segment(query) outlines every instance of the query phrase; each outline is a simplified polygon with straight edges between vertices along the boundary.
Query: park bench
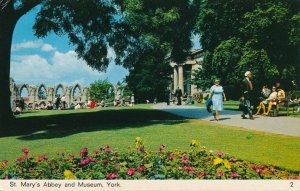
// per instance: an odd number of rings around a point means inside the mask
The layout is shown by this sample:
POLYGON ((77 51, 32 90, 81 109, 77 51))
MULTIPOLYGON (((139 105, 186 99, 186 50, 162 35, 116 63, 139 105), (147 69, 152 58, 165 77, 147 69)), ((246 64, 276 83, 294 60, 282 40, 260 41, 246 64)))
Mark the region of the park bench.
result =
POLYGON ((292 109, 293 114, 298 109, 299 105, 291 106, 290 103, 291 98, 296 97, 300 98, 300 91, 295 91, 293 92, 289 92, 284 100, 281 100, 277 101, 277 104, 272 106, 272 108, 270 112, 270 116, 272 117, 276 117, 278 116, 280 111, 284 110, 285 111, 287 116, 289 116, 289 112, 292 107, 293 111, 292 109))

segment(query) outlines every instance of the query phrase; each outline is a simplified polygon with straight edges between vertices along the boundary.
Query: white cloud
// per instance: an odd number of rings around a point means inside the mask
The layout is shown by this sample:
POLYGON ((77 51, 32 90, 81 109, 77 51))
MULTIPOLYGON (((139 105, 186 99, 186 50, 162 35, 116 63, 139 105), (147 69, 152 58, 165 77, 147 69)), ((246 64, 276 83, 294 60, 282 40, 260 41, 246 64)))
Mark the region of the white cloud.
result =
POLYGON ((57 50, 51 45, 49 44, 44 44, 41 46, 41 50, 45 52, 49 52, 57 50))
POLYGON ((20 43, 14 44, 12 46, 12 51, 14 52, 26 49, 40 49, 41 51, 48 52, 54 51, 56 50, 52 45, 45 43, 41 40, 36 40, 38 41, 25 41, 20 43))
MULTIPOLYGON (((107 79, 113 83, 120 81, 124 78, 127 73, 127 71, 120 66, 116 66, 112 61, 106 73, 101 73, 89 67, 83 59, 78 59, 77 54, 73 51, 69 51, 64 53, 56 50, 51 53, 51 57, 42 56, 37 54, 27 55, 20 55, 12 54, 11 69, 11 75, 17 83, 27 83, 35 85, 39 84, 44 83, 48 85, 55 85, 61 83, 65 85, 73 85, 77 83, 84 85, 88 85, 96 80, 101 79, 107 79)), ((109 56, 114 57, 114 53, 112 49, 109 49, 109 56)), ((55 49, 51 44, 48 48, 48 50, 55 50, 55 49)))

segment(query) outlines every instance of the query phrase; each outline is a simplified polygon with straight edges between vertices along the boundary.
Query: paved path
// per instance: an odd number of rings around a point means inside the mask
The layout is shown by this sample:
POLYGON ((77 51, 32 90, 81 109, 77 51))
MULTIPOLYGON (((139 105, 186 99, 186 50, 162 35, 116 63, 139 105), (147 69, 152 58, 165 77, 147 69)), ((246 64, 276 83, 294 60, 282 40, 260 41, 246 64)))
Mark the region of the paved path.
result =
POLYGON ((226 110, 222 111, 219 121, 214 121, 212 114, 208 113, 206 109, 193 106, 181 105, 183 106, 172 105, 172 104, 168 106, 164 103, 160 103, 152 106, 152 108, 161 110, 175 114, 180 116, 208 121, 215 123, 220 123, 226 125, 234 126, 239 127, 272 133, 279 134, 283 134, 292 136, 296 136, 300 137, 300 118, 290 117, 285 116, 275 117, 254 116, 256 120, 242 119, 241 116, 241 112, 237 111, 230 110, 226 110))

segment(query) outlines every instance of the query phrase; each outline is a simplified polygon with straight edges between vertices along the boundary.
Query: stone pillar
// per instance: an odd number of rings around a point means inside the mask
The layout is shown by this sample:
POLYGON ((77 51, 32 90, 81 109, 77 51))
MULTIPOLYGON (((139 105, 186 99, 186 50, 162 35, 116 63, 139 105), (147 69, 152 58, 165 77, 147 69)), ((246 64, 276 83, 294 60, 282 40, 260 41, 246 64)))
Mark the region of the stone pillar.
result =
POLYGON ((175 91, 177 89, 178 85, 178 73, 177 68, 178 67, 174 66, 174 71, 173 80, 174 88, 173 86, 173 91, 175 91))
POLYGON ((184 81, 183 76, 183 66, 182 65, 178 65, 178 85, 180 89, 181 89, 183 94, 184 94, 184 90, 183 81, 184 81))

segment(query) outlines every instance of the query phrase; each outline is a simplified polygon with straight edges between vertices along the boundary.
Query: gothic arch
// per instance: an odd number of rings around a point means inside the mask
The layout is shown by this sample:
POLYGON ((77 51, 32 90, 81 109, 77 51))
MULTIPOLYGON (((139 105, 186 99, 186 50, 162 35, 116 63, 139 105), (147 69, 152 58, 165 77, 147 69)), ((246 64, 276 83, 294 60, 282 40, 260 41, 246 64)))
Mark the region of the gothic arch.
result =
POLYGON ((58 91, 61 87, 62 91, 63 92, 59 95, 62 96, 64 93, 65 95, 65 89, 63 85, 62 84, 58 84, 55 88, 54 93, 56 95, 58 95, 58 91))
POLYGON ((38 99, 41 100, 46 100, 48 95, 48 92, 46 86, 43 84, 41 84, 38 88, 37 95, 38 93, 38 99), (45 91, 44 93, 42 90, 43 88, 45 91))
POLYGON ((30 88, 28 84, 23 84, 19 86, 18 91, 18 95, 16 95, 21 97, 22 90, 25 88, 27 90, 28 94, 29 97, 30 95, 30 88))
POLYGON ((72 98, 75 99, 83 97, 82 96, 82 89, 80 85, 78 84, 77 84, 73 87, 72 92, 72 98), (76 92, 75 92, 78 87, 79 91, 78 95, 76 95, 76 92))

